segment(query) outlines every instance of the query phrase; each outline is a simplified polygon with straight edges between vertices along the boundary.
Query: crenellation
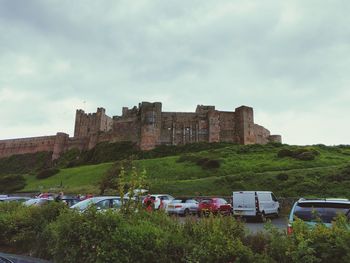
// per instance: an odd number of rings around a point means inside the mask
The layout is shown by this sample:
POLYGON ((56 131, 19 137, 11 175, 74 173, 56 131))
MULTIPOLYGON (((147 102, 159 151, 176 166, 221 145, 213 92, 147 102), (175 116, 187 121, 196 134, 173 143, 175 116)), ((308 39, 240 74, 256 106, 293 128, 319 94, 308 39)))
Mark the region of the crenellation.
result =
POLYGON ((195 112, 162 112, 162 102, 142 102, 131 108, 123 107, 121 116, 108 117, 104 108, 100 107, 93 113, 86 113, 81 109, 76 110, 74 136, 70 137, 64 133, 58 133, 52 136, 4 140, 0 140, 0 158, 16 154, 33 153, 41 151, 47 151, 52 152, 52 160, 57 159, 65 151, 76 148, 81 151, 91 149, 101 142, 111 142, 130 141, 136 143, 141 150, 149 150, 159 145, 180 145, 197 142, 229 142, 241 144, 264 144, 270 142, 281 142, 281 135, 270 135, 270 131, 254 122, 253 108, 245 106, 238 107, 233 111, 216 111, 215 106, 207 105, 197 105, 195 112))

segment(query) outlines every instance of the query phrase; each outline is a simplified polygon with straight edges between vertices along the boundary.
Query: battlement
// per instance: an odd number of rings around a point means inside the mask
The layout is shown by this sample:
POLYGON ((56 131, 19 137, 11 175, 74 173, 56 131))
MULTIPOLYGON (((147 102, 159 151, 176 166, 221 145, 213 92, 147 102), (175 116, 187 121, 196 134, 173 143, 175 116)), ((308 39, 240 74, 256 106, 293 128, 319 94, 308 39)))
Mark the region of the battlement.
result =
POLYGON ((70 138, 67 134, 61 133, 51 136, 6 140, 0 140, 0 158, 14 154, 31 153, 41 151, 48 151, 53 152, 52 158, 57 159, 64 152, 73 148, 84 150, 93 148, 97 143, 104 142, 130 141, 136 143, 141 150, 149 150, 159 145, 180 145, 197 142, 229 142, 243 144, 262 144, 270 142, 282 142, 281 135, 270 135, 270 131, 260 125, 254 123, 254 115, 253 108, 248 106, 241 106, 232 111, 218 111, 211 105, 197 105, 195 112, 162 112, 162 102, 143 102, 131 108, 123 107, 121 116, 108 117, 105 108, 100 107, 93 113, 86 113, 81 109, 76 110, 74 137, 70 138))

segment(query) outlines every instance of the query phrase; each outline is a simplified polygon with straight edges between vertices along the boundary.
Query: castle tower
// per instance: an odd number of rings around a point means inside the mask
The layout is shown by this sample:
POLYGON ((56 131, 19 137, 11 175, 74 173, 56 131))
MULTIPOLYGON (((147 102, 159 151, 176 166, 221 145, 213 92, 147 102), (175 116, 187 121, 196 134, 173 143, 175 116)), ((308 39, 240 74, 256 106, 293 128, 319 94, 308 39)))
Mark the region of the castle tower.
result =
POLYGON ((208 142, 209 140, 210 144, 212 142, 220 142, 220 115, 218 111, 214 110, 209 110, 208 113, 209 132, 208 142))
POLYGON ((159 102, 151 103, 147 102, 143 102, 139 105, 140 111, 141 124, 140 149, 143 150, 149 150, 153 148, 160 143, 161 125, 161 118, 162 104, 159 102))
POLYGON ((254 144, 255 142, 254 125, 253 112, 253 108, 245 106, 242 106, 235 109, 235 132, 237 140, 237 143, 242 144, 254 144))
POLYGON ((52 160, 55 160, 59 158, 61 154, 65 152, 66 151, 66 147, 69 139, 69 135, 65 133, 60 133, 60 132, 56 134, 56 136, 54 144, 53 152, 52 156, 52 160))
POLYGON ((96 113, 88 114, 87 114, 82 110, 77 110, 76 112, 75 125, 74 133, 74 137, 79 138, 91 136, 91 135, 96 134, 101 131, 106 132, 112 129, 112 122, 113 124, 112 118, 111 118, 105 114, 105 109, 103 108, 97 108, 97 109, 96 113))

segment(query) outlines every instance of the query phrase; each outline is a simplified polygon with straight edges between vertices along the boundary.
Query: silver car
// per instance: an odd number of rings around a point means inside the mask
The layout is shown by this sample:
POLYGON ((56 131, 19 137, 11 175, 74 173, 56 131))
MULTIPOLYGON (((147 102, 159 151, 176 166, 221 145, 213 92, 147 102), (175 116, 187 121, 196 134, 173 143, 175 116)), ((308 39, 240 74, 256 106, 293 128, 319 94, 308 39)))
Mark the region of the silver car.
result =
POLYGON ((166 212, 170 215, 173 214, 177 215, 181 215, 186 216, 192 214, 197 214, 199 202, 193 199, 189 198, 176 198, 169 203, 166 208, 166 212))
POLYGON ((121 205, 122 205, 120 196, 100 196, 98 197, 94 197, 81 201, 70 207, 70 208, 75 209, 82 212, 86 210, 87 208, 91 206, 95 206, 97 210, 116 209, 120 209, 121 205))

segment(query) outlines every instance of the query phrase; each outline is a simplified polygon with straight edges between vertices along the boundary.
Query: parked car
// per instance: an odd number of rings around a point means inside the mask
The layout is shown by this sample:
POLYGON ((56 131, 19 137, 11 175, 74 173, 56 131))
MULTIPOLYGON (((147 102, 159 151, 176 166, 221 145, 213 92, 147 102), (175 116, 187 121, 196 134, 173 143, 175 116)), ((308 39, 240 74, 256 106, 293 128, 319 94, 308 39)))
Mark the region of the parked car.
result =
POLYGON ((42 206, 48 204, 49 202, 53 202, 55 200, 52 198, 33 198, 28 200, 23 203, 26 206, 42 206))
POLYGON ((70 207, 76 204, 81 201, 79 198, 71 196, 63 196, 62 198, 61 196, 61 201, 67 204, 68 207, 70 207))
POLYGON ((207 198, 200 201, 198 207, 198 216, 213 214, 217 214, 230 215, 232 212, 232 206, 225 199, 221 198, 207 198))
POLYGON ((290 213, 287 231, 290 235, 292 232, 292 224, 296 218, 302 219, 305 223, 311 227, 314 227, 318 223, 322 223, 329 227, 333 224, 332 223, 338 214, 342 214, 346 216, 350 221, 350 201, 347 199, 308 199, 302 198, 295 202, 292 208, 290 213))
POLYGON ((270 217, 274 216, 278 217, 280 209, 279 203, 277 199, 273 193, 268 191, 240 191, 236 192, 233 192, 232 198, 233 206, 233 216, 252 217, 258 218, 265 222, 266 217, 270 217))
POLYGON ((153 200, 154 198, 154 209, 166 209, 167 205, 175 198, 170 195, 166 194, 153 194, 151 195, 150 195, 153 200))
POLYGON ((171 215, 171 214, 180 215, 186 216, 192 214, 197 214, 199 202, 191 198, 176 198, 169 202, 166 208, 166 212, 171 215))
POLYGON ((54 198, 56 195, 54 193, 50 193, 44 192, 46 193, 41 193, 34 197, 37 198, 54 198))
POLYGON ((81 201, 70 207, 70 208, 79 210, 80 212, 84 212, 87 208, 91 206, 95 206, 97 210, 116 209, 120 209, 121 205, 122 205, 121 198, 118 196, 101 196, 97 197, 94 197, 81 201))
POLYGON ((24 256, 16 255, 12 254, 2 253, 0 251, 0 263, 50 263, 49 261, 43 260, 41 259, 24 256))
POLYGON ((5 197, 1 198, 0 196, 0 202, 24 202, 32 198, 20 196, 7 196, 9 197, 5 197))

